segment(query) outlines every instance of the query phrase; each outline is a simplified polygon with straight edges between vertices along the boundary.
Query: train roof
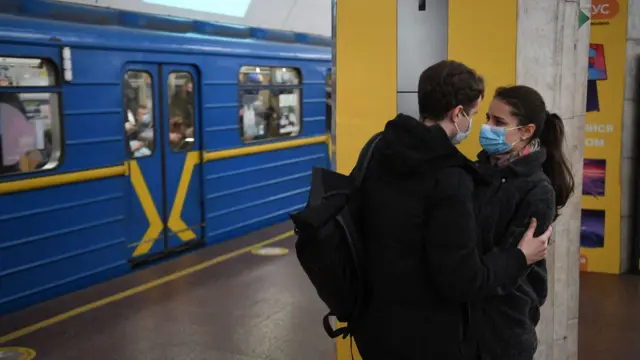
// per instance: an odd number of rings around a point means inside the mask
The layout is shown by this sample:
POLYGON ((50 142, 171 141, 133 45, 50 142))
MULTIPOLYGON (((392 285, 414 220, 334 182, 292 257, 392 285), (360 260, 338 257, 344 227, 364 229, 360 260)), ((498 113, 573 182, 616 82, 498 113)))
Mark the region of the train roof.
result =
POLYGON ((0 41, 26 41, 52 43, 70 46, 95 46, 127 49, 184 52, 219 52, 239 55, 299 58, 321 60, 330 60, 330 48, 333 44, 332 39, 324 36, 240 25, 227 24, 167 16, 140 13, 114 9, 44 0, 2 0, 0 11, 0 41))

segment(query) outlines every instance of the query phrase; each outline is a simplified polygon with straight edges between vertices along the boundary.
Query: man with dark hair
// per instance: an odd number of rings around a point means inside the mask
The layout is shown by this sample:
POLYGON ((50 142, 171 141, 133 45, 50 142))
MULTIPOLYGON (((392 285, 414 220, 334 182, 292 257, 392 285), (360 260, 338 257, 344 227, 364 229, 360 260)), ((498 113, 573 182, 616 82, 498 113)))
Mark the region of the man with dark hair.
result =
POLYGON ((363 360, 381 359, 428 360, 475 359, 476 346, 467 336, 469 317, 468 301, 496 294, 515 285, 531 264, 545 257, 550 230, 538 238, 534 238, 535 220, 517 247, 492 253, 481 258, 476 249, 477 240, 476 225, 472 196, 475 184, 482 179, 472 163, 454 146, 466 138, 471 128, 472 120, 484 95, 484 80, 473 70, 461 63, 453 61, 442 61, 426 69, 420 77, 418 88, 420 120, 401 114, 387 123, 375 147, 362 187, 362 218, 364 242, 365 297, 358 318, 350 324, 363 360))
POLYGON ((460 105, 467 114, 472 115, 471 112, 477 109, 484 96, 485 91, 483 78, 474 71, 463 64, 455 61, 442 61, 424 70, 420 76, 418 90, 418 100, 420 115, 423 119, 442 120, 453 109, 460 105))

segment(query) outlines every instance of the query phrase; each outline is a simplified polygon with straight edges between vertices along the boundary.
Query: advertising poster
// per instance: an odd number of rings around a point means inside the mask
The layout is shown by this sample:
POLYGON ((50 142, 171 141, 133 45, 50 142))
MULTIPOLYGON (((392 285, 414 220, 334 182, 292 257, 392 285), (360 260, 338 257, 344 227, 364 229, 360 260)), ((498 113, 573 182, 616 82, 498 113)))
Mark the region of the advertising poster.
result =
POLYGON ((591 35, 588 59, 588 82, 586 107, 585 142, 582 200, 581 231, 581 270, 590 272, 619 273, 620 265, 620 175, 623 107, 625 80, 626 49, 627 5, 628 0, 593 0, 590 17, 591 35))

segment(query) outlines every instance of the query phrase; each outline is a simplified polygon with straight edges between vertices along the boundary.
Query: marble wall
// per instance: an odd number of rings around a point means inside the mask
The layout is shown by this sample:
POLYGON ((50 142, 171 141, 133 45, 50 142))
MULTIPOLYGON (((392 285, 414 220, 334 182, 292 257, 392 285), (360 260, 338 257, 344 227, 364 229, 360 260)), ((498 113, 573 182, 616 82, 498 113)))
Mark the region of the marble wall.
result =
POLYGON ((566 130, 566 151, 570 160, 576 181, 576 191, 554 226, 554 237, 563 240, 554 242, 548 258, 549 278, 549 297, 543 308, 541 322, 538 327, 539 347, 536 360, 562 360, 577 359, 579 275, 579 258, 582 170, 586 108, 587 63, 590 29, 588 25, 579 28, 578 20, 580 9, 590 14, 591 0, 518 0, 517 69, 517 83, 532 86, 544 96, 550 111, 557 113, 563 118, 566 130))

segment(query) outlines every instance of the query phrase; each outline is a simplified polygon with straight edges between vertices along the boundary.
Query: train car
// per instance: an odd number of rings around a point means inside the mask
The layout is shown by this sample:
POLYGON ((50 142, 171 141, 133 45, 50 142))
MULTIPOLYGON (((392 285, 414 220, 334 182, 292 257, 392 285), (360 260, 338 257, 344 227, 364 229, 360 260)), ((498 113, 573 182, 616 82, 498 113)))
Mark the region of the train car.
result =
POLYGON ((131 272, 140 262, 194 247, 220 242, 286 220, 289 213, 304 207, 308 194, 312 166, 330 167, 330 159, 325 86, 331 62, 331 40, 320 36, 144 14, 42 0, 27 1, 5 0, 0 10, 0 310, 1 315, 131 272))

